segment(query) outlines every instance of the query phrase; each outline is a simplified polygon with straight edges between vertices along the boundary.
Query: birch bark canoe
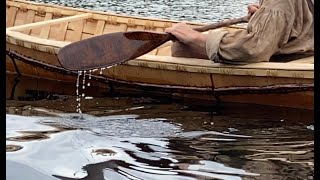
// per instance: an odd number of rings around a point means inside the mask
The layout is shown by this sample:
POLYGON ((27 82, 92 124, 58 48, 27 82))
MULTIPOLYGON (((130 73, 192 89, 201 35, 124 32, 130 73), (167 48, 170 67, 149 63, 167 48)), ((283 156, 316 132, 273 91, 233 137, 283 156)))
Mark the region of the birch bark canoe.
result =
MULTIPOLYGON (((171 57, 170 41, 147 54, 119 65, 103 70, 101 75, 99 70, 92 73, 98 79, 111 85, 113 91, 124 93, 139 93, 200 101, 234 102, 288 107, 306 109, 314 109, 314 58, 313 53, 274 58, 271 62, 256 63, 247 65, 230 65, 215 63, 209 60, 201 59, 171 57)), ((59 49, 71 43, 91 37, 107 33, 137 30, 148 30, 160 32, 178 22, 169 20, 121 15, 105 12, 94 11, 32 2, 20 0, 6 0, 6 70, 23 75, 43 77, 61 81, 76 82, 77 73, 62 68, 58 61, 57 56, 59 49)), ((202 23, 188 22, 194 27, 201 27, 202 23)), ((230 30, 244 27, 230 26, 230 30)))

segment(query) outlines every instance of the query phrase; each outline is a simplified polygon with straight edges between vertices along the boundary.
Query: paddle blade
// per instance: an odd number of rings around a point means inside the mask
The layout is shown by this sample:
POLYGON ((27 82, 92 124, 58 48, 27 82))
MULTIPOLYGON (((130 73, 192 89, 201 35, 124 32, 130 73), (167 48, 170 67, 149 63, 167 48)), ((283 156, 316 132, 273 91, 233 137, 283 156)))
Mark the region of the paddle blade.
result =
POLYGON ((140 56, 149 52, 172 38, 170 34, 166 33, 162 33, 143 31, 132 31, 130 32, 120 32, 107 34, 94 37, 79 41, 68 45, 60 49, 58 53, 58 58, 61 66, 69 70, 79 71, 82 70, 88 70, 106 67, 122 63, 140 56))

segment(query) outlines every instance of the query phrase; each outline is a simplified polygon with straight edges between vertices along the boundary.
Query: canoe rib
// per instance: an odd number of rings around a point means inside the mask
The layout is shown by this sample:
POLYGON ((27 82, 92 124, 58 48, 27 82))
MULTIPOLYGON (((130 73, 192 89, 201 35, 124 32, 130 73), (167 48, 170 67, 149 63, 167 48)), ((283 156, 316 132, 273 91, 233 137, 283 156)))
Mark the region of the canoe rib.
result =
MULTIPOLYGON (((44 27, 41 29, 40 36, 38 37, 46 39, 49 38, 50 28, 52 26, 47 26, 45 27, 44 27)), ((46 13, 44 20, 45 21, 51 20, 53 18, 53 14, 51 13, 46 13)))

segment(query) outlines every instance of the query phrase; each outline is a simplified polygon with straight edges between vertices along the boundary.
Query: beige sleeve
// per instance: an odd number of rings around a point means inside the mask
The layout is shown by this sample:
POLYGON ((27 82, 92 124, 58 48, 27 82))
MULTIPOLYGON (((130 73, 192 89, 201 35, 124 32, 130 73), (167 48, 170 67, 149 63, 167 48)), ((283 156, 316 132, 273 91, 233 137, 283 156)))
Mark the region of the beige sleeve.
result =
POLYGON ((255 62, 269 61, 270 57, 278 51, 289 39, 290 32, 294 21, 294 17, 290 17, 282 11, 277 10, 277 11, 265 8, 262 8, 255 13, 248 24, 247 29, 242 29, 223 31, 224 32, 213 31, 209 32, 208 38, 206 44, 206 49, 208 57, 216 62, 238 64, 243 64, 255 62))

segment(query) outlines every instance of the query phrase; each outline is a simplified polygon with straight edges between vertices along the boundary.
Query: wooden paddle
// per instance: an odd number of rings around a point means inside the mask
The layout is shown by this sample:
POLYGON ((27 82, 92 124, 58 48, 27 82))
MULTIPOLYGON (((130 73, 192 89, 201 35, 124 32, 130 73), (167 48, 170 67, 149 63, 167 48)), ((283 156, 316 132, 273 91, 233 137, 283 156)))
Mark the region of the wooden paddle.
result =
MULTIPOLYGON (((175 38, 172 34, 167 33, 144 31, 131 31, 127 32, 119 32, 106 34, 86 39, 68 45, 60 49, 58 53, 58 58, 61 66, 68 70, 79 71, 88 70, 106 67, 126 62, 149 52, 166 42, 175 38)), ((193 28, 197 31, 202 32, 217 28, 229 26, 234 24, 248 22, 250 16, 245 16, 245 17, 227 20, 220 22, 211 24, 201 27, 193 28)))

